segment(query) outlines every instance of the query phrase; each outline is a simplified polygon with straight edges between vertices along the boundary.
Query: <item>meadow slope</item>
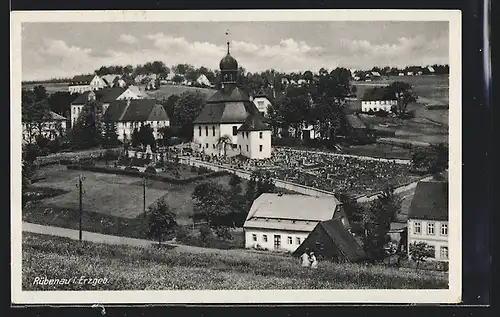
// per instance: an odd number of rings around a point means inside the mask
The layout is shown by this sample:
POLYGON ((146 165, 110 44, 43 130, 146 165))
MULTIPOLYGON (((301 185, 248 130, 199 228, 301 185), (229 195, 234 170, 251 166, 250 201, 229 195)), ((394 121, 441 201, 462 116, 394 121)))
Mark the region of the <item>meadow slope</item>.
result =
POLYGON ((206 252, 188 252, 174 248, 159 248, 155 246, 146 248, 98 244, 84 242, 81 246, 76 240, 28 233, 23 233, 22 261, 22 290, 127 290, 248 289, 440 289, 447 288, 447 277, 445 273, 352 264, 338 264, 322 262, 317 270, 301 269, 297 261, 292 257, 257 253, 245 250, 228 250, 202 249, 206 252), (107 278, 108 283, 94 286, 77 284, 59 285, 38 285, 33 283, 35 277, 58 278, 80 277, 107 278))

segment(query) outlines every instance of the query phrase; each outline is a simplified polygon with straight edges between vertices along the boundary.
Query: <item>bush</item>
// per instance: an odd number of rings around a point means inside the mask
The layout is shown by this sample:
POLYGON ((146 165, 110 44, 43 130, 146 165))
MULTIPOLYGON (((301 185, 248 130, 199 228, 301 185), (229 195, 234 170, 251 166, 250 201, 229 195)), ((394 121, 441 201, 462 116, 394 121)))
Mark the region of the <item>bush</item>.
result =
POLYGON ((416 114, 415 115, 415 110, 410 110, 412 111, 408 111, 400 118, 405 119, 411 119, 415 118, 416 114))
POLYGON ((104 152, 103 157, 104 159, 113 160, 117 160, 119 158, 119 154, 116 150, 108 149, 104 152))
POLYGON ((201 166, 197 168, 197 173, 200 175, 206 174, 211 172, 210 171, 208 168, 201 166))
POLYGON ((178 242, 185 242, 188 240, 189 236, 189 230, 184 226, 178 226, 176 229, 175 233, 175 237, 178 242))
POLYGON ((375 112, 375 116, 380 117, 388 117, 389 113, 387 111, 383 110, 377 110, 379 111, 375 112))
POLYGON ((426 106, 426 109, 429 110, 445 110, 449 109, 449 106, 447 105, 430 105, 426 106))
POLYGON ((370 110, 366 113, 369 115, 375 115, 375 113, 372 109, 368 109, 370 110))
POLYGON ((156 174, 156 169, 152 166, 148 166, 145 171, 145 173, 156 174))
MULTIPOLYGON (((129 166, 128 165, 125 169, 125 171, 131 171, 140 172, 138 168, 129 166)), ((133 175, 135 175, 134 173, 133 175)))

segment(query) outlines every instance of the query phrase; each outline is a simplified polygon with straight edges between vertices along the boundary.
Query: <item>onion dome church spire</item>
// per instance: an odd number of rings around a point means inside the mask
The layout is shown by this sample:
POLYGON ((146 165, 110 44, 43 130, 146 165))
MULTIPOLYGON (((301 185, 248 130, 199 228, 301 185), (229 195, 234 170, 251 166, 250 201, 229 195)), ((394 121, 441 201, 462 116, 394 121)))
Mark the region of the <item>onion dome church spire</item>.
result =
POLYGON ((222 78, 221 82, 224 84, 235 84, 237 79, 238 67, 238 63, 235 58, 231 56, 230 51, 230 43, 228 40, 227 45, 227 53, 225 57, 221 60, 219 64, 222 78))

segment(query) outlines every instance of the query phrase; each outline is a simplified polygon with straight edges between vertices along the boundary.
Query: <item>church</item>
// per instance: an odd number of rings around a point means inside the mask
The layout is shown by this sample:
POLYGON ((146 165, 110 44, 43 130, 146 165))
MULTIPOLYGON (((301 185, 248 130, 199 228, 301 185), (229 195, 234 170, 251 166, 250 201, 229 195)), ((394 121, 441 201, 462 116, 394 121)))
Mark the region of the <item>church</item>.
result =
POLYGON ((220 89, 208 99, 205 106, 194 122, 193 141, 193 150, 209 155, 222 155, 233 156, 240 155, 252 159, 265 159, 271 157, 271 130, 264 122, 263 117, 248 95, 237 86, 238 62, 230 55, 230 45, 228 41, 227 55, 220 61, 221 85, 220 89))

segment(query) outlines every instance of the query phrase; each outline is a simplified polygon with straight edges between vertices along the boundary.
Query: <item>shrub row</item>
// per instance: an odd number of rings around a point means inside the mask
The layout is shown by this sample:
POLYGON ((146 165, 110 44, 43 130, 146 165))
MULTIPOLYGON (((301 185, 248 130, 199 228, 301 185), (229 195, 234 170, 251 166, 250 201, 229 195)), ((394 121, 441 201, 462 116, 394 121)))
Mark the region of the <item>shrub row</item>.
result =
POLYGON ((67 168, 73 170, 84 170, 103 173, 107 173, 123 175, 139 177, 145 177, 154 180, 176 184, 185 184, 209 178, 227 175, 231 174, 226 171, 220 171, 208 173, 186 178, 180 179, 144 172, 140 172, 137 168, 124 169, 108 167, 98 166, 90 166, 78 165, 74 164, 72 165, 68 165, 67 168))
POLYGON ((449 109, 449 106, 447 105, 430 105, 426 106, 426 109, 429 110, 445 110, 449 109))

